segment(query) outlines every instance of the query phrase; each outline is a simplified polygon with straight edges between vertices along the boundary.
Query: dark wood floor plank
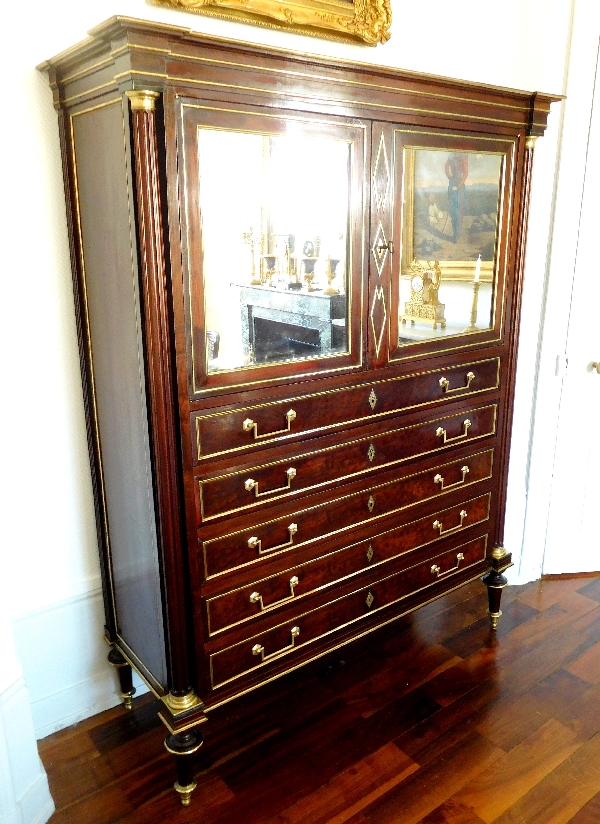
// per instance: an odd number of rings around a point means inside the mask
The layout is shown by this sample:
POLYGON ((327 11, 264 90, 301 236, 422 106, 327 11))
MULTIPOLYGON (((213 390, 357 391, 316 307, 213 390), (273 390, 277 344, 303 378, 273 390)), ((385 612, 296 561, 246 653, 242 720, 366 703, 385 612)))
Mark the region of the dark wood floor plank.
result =
POLYGON ((554 769, 577 750, 580 745, 573 731, 551 718, 544 726, 534 732, 520 744, 481 772, 455 794, 456 800, 472 810, 485 822, 490 824, 515 803, 554 769))
POLYGON ((449 799, 421 820, 420 824, 483 824, 482 820, 471 810, 453 799, 449 799))

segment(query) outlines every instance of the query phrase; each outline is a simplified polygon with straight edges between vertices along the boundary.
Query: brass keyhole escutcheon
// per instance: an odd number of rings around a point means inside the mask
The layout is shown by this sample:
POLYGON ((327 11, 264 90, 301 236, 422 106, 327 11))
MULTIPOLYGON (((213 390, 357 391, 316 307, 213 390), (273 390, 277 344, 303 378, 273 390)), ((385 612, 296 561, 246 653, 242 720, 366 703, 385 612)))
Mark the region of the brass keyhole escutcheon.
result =
POLYGON ((375 456, 375 448, 372 442, 369 446, 367 454, 370 462, 372 462, 375 456))
POLYGON ((367 504, 368 509, 370 513, 372 513, 375 506, 375 500, 372 494, 371 496, 370 494, 367 504))
POLYGON ((372 547, 372 545, 369 545, 366 555, 368 563, 372 563, 371 562, 374 556, 374 551, 372 547))
POLYGON ((368 400, 370 406, 373 412, 377 401, 377 397, 373 388, 371 391, 368 400))
POLYGON ((375 599, 374 596, 370 590, 367 595, 366 600, 365 602, 368 609, 370 609, 372 606, 375 599))

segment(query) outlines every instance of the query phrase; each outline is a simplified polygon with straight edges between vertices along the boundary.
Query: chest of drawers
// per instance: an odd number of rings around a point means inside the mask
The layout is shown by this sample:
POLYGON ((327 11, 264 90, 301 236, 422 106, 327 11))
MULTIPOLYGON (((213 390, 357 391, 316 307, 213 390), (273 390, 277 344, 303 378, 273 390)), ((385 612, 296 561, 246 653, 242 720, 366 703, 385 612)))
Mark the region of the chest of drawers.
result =
POLYGON ((480 576, 488 587, 491 627, 496 627, 510 554, 502 544, 522 270, 534 142, 543 132, 553 98, 299 55, 208 38, 174 27, 115 17, 92 31, 89 39, 43 65, 54 92, 62 143, 78 325, 105 599, 106 637, 125 701, 132 702, 131 665, 161 700, 167 748, 176 758, 180 799, 188 804, 194 785, 193 756, 203 742, 200 730, 212 711, 480 576))

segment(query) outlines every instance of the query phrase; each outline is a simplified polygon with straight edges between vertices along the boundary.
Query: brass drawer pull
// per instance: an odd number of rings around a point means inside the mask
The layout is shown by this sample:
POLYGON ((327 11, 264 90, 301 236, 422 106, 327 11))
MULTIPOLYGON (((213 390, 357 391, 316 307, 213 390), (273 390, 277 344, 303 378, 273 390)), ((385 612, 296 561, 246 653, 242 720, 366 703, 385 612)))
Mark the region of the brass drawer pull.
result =
POLYGON ((263 611, 273 608, 293 599, 295 596, 294 588, 299 584, 299 577, 294 576, 290 579, 289 583, 291 594, 279 600, 267 605, 264 604, 263 597, 257 592, 252 592, 249 598, 251 603, 258 603, 260 606, 260 610, 263 611))
POLYGON ((439 427, 436 431, 436 436, 443 437, 443 442, 444 444, 463 439, 468 437, 468 431, 471 425, 471 421, 469 419, 465 419, 463 423, 463 434, 449 438, 447 436, 447 431, 443 427, 439 427))
POLYGON ((293 546, 294 535, 297 533, 298 529, 297 524, 293 523, 288 526, 288 530, 290 537, 288 541, 279 545, 263 549, 261 539, 253 536, 248 541, 248 545, 250 549, 258 548, 258 554, 261 555, 270 553, 293 546))
POLYGON ((295 646, 295 641, 300 633, 300 627, 294 626, 291 630, 291 643, 282 649, 270 654, 265 655, 264 647, 259 644, 255 644, 252 648, 252 655, 261 655, 261 661, 264 662, 275 660, 289 653, 295 646))
POLYGON ((437 565, 433 565, 431 568, 431 573, 437 578, 442 577, 458 569, 462 560, 464 560, 464 554, 461 552, 456 555, 457 560, 456 565, 452 567, 442 573, 441 568, 437 565))
POLYGON ((249 432, 253 431, 253 435, 254 439, 268 438, 287 433, 291 431, 291 424, 296 418, 296 412, 292 408, 285 414, 287 424, 285 428, 275 431, 262 434, 257 434, 257 428, 258 424, 250 418, 244 419, 242 426, 244 432, 249 432))
POLYGON ((296 469, 292 467, 286 470, 287 484, 284 486, 262 492, 258 492, 258 482, 250 478, 245 481, 245 487, 246 491, 251 492, 254 490, 256 498, 261 497, 266 495, 270 495, 289 490, 291 486, 291 482, 296 476, 296 469))
POLYGON ((469 371, 466 376, 466 385, 457 387, 450 389, 450 381, 444 377, 440 377, 439 384, 446 394, 448 393, 464 391, 469 389, 471 383, 475 378, 475 374, 471 371, 469 371))
POLYGON ((441 522, 437 520, 433 523, 433 528, 439 530, 440 536, 444 535, 448 535, 458 531, 463 528, 463 522, 467 515, 466 509, 460 512, 460 525, 444 530, 441 522))
POLYGON ((433 479, 436 484, 440 483, 440 491, 449 490, 465 483, 466 476, 469 471, 469 467, 465 465, 461 468, 462 478, 461 480, 445 486, 444 483, 444 478, 440 474, 436 474, 433 479))

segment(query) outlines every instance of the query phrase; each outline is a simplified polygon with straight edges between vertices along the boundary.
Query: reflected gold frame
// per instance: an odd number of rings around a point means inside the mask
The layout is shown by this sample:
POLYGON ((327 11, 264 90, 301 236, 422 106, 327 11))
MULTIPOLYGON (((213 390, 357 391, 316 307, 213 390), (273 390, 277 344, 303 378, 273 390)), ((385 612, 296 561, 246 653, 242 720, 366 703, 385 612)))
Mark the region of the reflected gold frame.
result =
POLYGON ((390 0, 152 0, 153 4, 239 21, 253 23, 272 28, 292 31, 297 33, 334 39, 357 41, 374 46, 390 39, 391 11, 390 0))

